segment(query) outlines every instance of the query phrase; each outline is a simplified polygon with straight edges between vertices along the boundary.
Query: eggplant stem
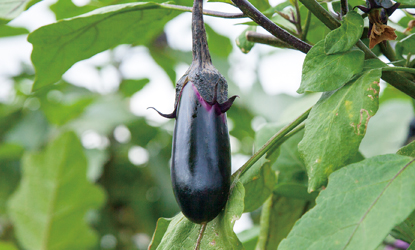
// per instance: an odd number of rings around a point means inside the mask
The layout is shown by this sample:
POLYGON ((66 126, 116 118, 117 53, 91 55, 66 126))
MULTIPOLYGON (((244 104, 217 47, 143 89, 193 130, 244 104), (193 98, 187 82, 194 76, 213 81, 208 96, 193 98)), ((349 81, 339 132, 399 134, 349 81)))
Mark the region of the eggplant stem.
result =
POLYGON ((201 241, 203 237, 205 229, 206 229, 207 223, 208 222, 205 222, 201 224, 201 229, 200 229, 198 238, 196 244, 195 250, 199 250, 200 248, 201 241))
POLYGON ((208 48, 206 35, 203 18, 203 0, 195 0, 194 2, 192 14, 192 35, 193 45, 192 49, 193 55, 193 61, 198 63, 199 67, 202 67, 205 62, 211 64, 211 59, 210 54, 208 48))

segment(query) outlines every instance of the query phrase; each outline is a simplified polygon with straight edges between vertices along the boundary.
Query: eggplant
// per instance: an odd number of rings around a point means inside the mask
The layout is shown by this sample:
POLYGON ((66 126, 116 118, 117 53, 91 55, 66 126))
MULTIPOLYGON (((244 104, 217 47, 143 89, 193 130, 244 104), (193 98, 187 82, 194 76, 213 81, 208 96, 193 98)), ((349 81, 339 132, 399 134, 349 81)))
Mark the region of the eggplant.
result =
POLYGON ((156 110, 162 116, 168 118, 176 118, 173 137, 171 179, 176 200, 184 215, 194 223, 205 224, 215 218, 225 206, 228 198, 231 180, 231 167, 230 144, 225 112, 231 107, 236 97, 227 98, 227 84, 225 79, 212 64, 208 48, 203 19, 203 0, 195 0, 192 13, 193 62, 185 74, 176 84, 176 98, 174 110, 171 114, 163 114, 156 110))

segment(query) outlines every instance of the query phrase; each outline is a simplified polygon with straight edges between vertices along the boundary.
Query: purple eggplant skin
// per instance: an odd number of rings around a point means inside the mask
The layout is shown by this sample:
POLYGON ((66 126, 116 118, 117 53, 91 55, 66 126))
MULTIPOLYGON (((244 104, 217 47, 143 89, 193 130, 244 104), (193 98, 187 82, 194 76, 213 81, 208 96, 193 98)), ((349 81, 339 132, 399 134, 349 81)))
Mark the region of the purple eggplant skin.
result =
POLYGON ((229 135, 226 120, 226 114, 222 112, 220 106, 217 102, 210 104, 203 99, 192 82, 188 82, 183 88, 176 112, 176 120, 173 139, 171 176, 175 197, 184 215, 191 221, 199 224, 213 220, 221 211, 224 207, 228 198, 231 180, 231 161, 229 135))

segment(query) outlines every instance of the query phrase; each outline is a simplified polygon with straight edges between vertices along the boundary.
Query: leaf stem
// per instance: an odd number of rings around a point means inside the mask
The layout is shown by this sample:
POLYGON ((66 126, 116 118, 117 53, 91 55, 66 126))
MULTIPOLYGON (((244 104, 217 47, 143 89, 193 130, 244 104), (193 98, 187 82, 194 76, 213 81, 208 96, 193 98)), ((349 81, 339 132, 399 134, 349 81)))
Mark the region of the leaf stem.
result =
POLYGON ((399 67, 385 67, 381 69, 383 70, 381 71, 399 71, 408 72, 414 74, 415 74, 415 68, 399 67))
POLYGON ((341 15, 342 19, 344 15, 345 16, 349 10, 348 7, 348 1, 346 0, 341 0, 341 15))
POLYGON ((299 10, 298 0, 294 0, 295 7, 296 11, 296 25, 295 23, 297 30, 297 31, 300 37, 302 36, 302 31, 303 33, 302 29, 301 20, 300 8, 299 10))
POLYGON ((292 46, 288 44, 273 36, 260 33, 252 31, 248 31, 247 33, 246 31, 246 36, 247 40, 252 42, 264 44, 282 48, 293 48, 292 46))
MULTIPOLYGON (((415 83, 408 79, 395 72, 385 71, 382 75, 382 79, 409 96, 415 99, 415 83)), ((340 26, 340 22, 337 20, 318 3, 314 0, 300 0, 303 4, 305 6, 322 22, 330 29, 335 29, 340 26)), ((375 58, 379 60, 375 54, 360 40, 355 45, 362 50, 365 54, 366 59, 375 58)))
POLYGON ((402 9, 411 8, 415 8, 415 5, 413 4, 402 4, 397 8, 402 9))
POLYGON ((303 41, 306 41, 307 36, 309 29, 311 21, 312 15, 311 11, 309 10, 308 9, 307 16, 305 22, 305 26, 303 30, 302 37, 301 37, 303 41))
POLYGON ((306 120, 312 108, 311 106, 309 109, 302 114, 292 122, 283 128, 267 141, 248 161, 232 175, 232 179, 239 179, 239 176, 246 172, 250 167, 271 149, 278 145, 280 145, 290 137, 305 127, 299 125, 305 120, 306 120))
MULTIPOLYGON (((203 14, 206 15, 217 17, 233 19, 234 18, 242 18, 246 17, 246 15, 242 13, 228 13, 216 11, 208 10, 203 10, 203 14)), ((161 5, 170 9, 188 12, 192 12, 192 7, 182 6, 178 5, 168 4, 162 3, 161 5)))
POLYGON ((257 9, 247 0, 232 0, 235 5, 246 15, 273 35, 283 41, 291 45, 296 49, 304 53, 306 53, 313 47, 309 44, 292 35, 277 25, 269 19, 257 9))

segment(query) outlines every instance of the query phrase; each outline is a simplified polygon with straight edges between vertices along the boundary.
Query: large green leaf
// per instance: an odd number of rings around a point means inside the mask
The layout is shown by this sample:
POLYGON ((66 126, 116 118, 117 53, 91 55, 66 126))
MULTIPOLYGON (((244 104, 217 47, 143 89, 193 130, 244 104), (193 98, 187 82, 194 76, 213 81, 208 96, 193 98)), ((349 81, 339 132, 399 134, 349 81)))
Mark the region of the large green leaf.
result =
POLYGON ((321 98, 311 111, 306 123, 306 129, 304 137, 298 146, 299 150, 306 165, 309 178, 308 187, 309 191, 313 191, 327 184, 327 179, 330 174, 344 165, 348 159, 357 154, 360 143, 366 132, 368 122, 371 117, 374 116, 378 108, 379 82, 382 70, 376 69, 367 72, 351 81, 347 85, 336 91, 324 93, 321 98))
POLYGON ((6 213, 6 203, 8 199, 17 187, 20 180, 20 166, 19 162, 20 158, 23 153, 23 149, 21 146, 13 144, 0 144, 0 216, 6 213))
POLYGON ((36 250, 59 249, 86 249, 96 243, 97 237, 84 221, 85 213, 92 208, 96 208, 102 204, 105 198, 103 191, 87 181, 86 175, 87 161, 84 155, 82 145, 74 133, 68 131, 52 142, 40 153, 28 153, 23 158, 23 169, 22 180, 17 190, 10 199, 8 205, 8 212, 13 222, 17 238, 24 248, 36 250))
POLYGON ((325 51, 327 54, 331 54, 345 52, 352 48, 360 38, 362 34, 364 25, 362 17, 358 13, 354 11, 350 11, 344 18, 340 27, 330 32, 327 36, 325 40, 325 51))
POLYGON ((410 157, 395 155, 381 155, 348 166, 334 173, 330 177, 329 184, 316 200, 317 205, 303 216, 296 224, 286 239, 281 242, 279 250, 294 249, 319 250, 323 249, 338 250, 375 249, 382 241, 393 227, 404 220, 415 208, 415 202, 413 198, 415 194, 415 167, 414 160, 410 157))
POLYGON ((2 23, 2 19, 7 21, 13 19, 19 15, 24 11, 33 5, 42 0, 0 0, 0 24, 2 23))
POLYGON ((266 202, 262 208, 261 221, 260 220, 261 229, 256 249, 259 250, 276 250, 282 239, 284 239, 288 234, 294 225, 294 224, 302 215, 306 211, 310 203, 310 201, 301 200, 284 197, 279 195, 273 194, 266 202))
MULTIPOLYGON (((242 244, 233 231, 233 226, 235 222, 243 214, 244 190, 243 186, 239 181, 232 190, 229 199, 225 208, 215 219, 208 223, 201 242, 200 249, 243 249, 242 244)), ((153 236, 153 240, 149 247, 149 250, 171 250, 194 249, 197 241, 201 225, 195 224, 191 222, 180 213, 169 221, 170 220, 163 219, 159 220, 157 228, 153 236), (168 224, 167 230, 166 227, 167 222, 168 224)))
POLYGON ((57 22, 40 28, 29 35, 28 41, 33 44, 32 61, 36 70, 36 77, 33 89, 35 90, 58 81, 63 73, 67 70, 75 63, 81 60, 86 59, 98 53, 116 46, 120 44, 145 44, 161 32, 164 24, 179 13, 159 4, 140 2, 138 3, 130 3, 103 7, 77 17, 62 20, 57 22))
POLYGON ((347 82, 356 74, 363 70, 364 54, 361 50, 353 50, 342 53, 327 55, 324 50, 325 50, 324 41, 320 41, 308 52, 303 65, 302 79, 300 88, 296 91, 299 93, 303 93, 307 91, 316 92, 322 92, 336 90, 347 82))

